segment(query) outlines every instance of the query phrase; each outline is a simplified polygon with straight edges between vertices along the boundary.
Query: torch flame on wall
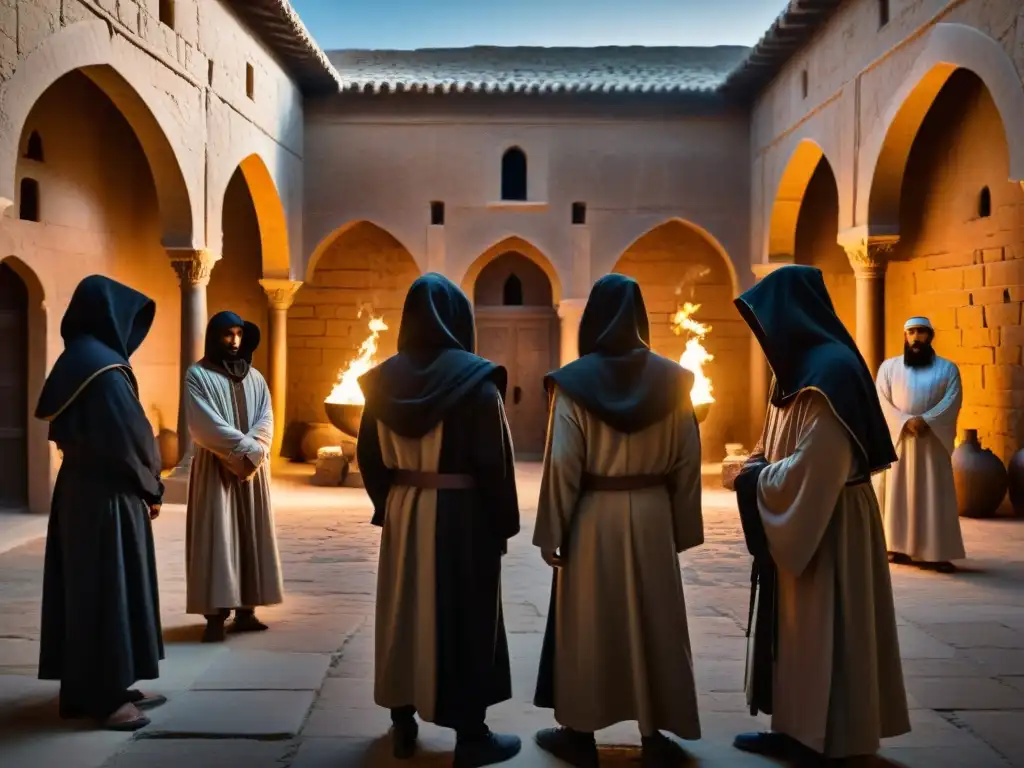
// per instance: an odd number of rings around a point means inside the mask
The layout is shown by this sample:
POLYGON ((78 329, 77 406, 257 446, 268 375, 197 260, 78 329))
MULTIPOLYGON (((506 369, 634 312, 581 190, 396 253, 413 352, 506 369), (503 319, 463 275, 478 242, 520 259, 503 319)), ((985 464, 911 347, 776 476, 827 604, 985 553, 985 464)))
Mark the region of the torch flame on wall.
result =
POLYGON ((325 401, 329 403, 361 405, 365 403, 365 399, 358 385, 358 378, 375 366, 377 362, 375 358, 378 346, 378 339, 380 332, 388 330, 388 326, 384 322, 382 317, 371 316, 368 326, 371 334, 362 342, 357 357, 350 361, 345 369, 340 373, 338 381, 325 401))
POLYGON ((703 365, 715 358, 705 350, 701 343, 712 327, 694 320, 692 316, 699 310, 701 305, 687 302, 677 310, 672 319, 672 330, 677 335, 687 332, 690 336, 686 343, 685 351, 680 358, 679 364, 693 373, 695 378, 691 393, 692 405, 697 406, 714 402, 712 382, 703 372, 703 365))

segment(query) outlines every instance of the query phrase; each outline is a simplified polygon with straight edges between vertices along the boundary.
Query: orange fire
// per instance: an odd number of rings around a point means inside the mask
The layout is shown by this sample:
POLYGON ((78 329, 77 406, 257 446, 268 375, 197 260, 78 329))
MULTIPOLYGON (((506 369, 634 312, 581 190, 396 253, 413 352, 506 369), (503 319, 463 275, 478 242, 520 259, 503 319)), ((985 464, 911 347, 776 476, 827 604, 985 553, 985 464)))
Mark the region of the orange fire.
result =
POLYGON ((699 310, 701 305, 685 302, 677 311, 672 319, 672 330, 677 336, 685 332, 689 334, 684 353, 680 356, 679 364, 693 373, 695 378, 691 393, 691 399, 694 406, 714 403, 712 382, 703 371, 704 364, 715 359, 703 346, 701 342, 711 330, 711 326, 696 321, 692 316, 699 310))
MULTIPOLYGON (((377 364, 375 356, 377 351, 379 334, 389 329, 381 317, 376 317, 371 314, 368 326, 371 334, 361 343, 358 355, 348 363, 347 367, 340 373, 338 381, 324 402, 342 404, 365 404, 365 399, 358 385, 358 379, 377 364)), ((362 310, 358 315, 362 317, 362 310)))

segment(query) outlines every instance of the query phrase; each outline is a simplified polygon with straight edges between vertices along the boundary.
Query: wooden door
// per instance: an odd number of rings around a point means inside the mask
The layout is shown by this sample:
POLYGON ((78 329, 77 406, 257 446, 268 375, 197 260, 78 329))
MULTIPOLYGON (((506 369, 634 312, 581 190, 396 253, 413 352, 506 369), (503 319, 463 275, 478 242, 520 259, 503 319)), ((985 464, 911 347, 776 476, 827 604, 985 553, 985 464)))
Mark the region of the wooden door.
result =
POLYGON ((28 361, 28 296, 26 287, 18 275, 7 264, 0 264, 0 458, 0 508, 27 508, 27 432, 28 418, 27 395, 28 361))

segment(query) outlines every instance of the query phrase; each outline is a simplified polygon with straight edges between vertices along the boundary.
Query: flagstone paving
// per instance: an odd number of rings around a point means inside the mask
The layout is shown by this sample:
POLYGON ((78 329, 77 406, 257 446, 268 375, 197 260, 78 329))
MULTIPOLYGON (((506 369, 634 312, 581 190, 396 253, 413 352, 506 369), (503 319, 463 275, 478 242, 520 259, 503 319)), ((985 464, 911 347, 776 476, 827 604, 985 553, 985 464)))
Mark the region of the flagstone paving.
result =
MULTIPOLYGON (((324 768, 392 766, 387 741, 388 713, 372 704, 373 613, 378 531, 368 524, 369 504, 360 490, 317 488, 308 483, 309 468, 286 467, 276 473, 275 504, 287 593, 285 604, 260 611, 271 631, 233 638, 223 646, 200 645, 201 620, 184 615, 184 508, 168 505, 155 525, 167 654, 160 680, 149 687, 167 693, 170 703, 151 713, 153 725, 133 735, 97 731, 56 718, 56 684, 35 680, 44 540, 38 538, 0 553, 0 766, 87 768, 206 768, 241 765, 251 768, 324 768)), ((962 521, 970 560, 952 577, 901 566, 893 568, 901 647, 914 731, 886 744, 881 757, 867 764, 941 768, 1024 766, 1024 520, 962 521)), ((705 491, 706 545, 682 557, 704 738, 685 745, 699 766, 771 766, 773 762, 735 752, 729 744, 734 733, 765 726, 746 713, 742 691, 749 560, 742 542, 731 495, 719 490, 705 491)), ((530 544, 538 479, 536 464, 519 468, 524 531, 512 542, 504 567, 504 600, 513 670, 515 699, 490 709, 490 726, 524 736, 524 752, 507 766, 560 766, 532 745, 531 732, 551 724, 551 715, 530 705, 547 606, 550 574, 530 544)), ((632 725, 624 724, 600 733, 603 765, 636 765, 638 737, 632 725)), ((412 765, 439 766, 451 764, 452 734, 427 725, 421 729, 423 749, 412 765)))

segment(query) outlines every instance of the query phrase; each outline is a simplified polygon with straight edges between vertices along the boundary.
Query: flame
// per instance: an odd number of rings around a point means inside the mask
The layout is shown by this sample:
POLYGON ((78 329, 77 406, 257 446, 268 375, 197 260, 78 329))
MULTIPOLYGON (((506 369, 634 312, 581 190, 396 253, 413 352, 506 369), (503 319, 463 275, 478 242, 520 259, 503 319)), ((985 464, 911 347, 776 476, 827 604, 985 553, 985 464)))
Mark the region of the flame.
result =
POLYGON ((357 357, 350 361, 345 369, 340 373, 338 381, 324 402, 340 404, 355 404, 360 405, 365 403, 365 399, 361 390, 358 385, 358 378, 375 366, 377 362, 375 358, 378 346, 378 337, 381 332, 389 329, 381 317, 375 317, 371 315, 368 325, 371 334, 362 343, 357 357))
POLYGON ((677 336, 686 331, 690 336, 686 343, 685 351, 680 358, 679 364, 693 373, 695 378, 691 393, 691 399, 694 406, 715 402, 711 380, 703 373, 704 364, 714 359, 713 355, 709 354, 701 343, 712 327, 697 321, 691 317, 699 310, 701 305, 686 302, 677 311, 672 319, 672 330, 677 336))

